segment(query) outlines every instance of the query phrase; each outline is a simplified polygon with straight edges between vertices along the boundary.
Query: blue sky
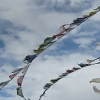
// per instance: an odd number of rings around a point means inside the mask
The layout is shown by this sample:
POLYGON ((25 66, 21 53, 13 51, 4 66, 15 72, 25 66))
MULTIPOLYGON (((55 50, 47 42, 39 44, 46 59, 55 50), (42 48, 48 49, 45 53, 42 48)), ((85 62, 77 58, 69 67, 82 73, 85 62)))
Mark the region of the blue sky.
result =
MULTIPOLYGON (((100 6, 100 1, 98 0, 41 0, 0 0, 0 82, 5 81, 10 78, 8 77, 14 69, 19 67, 23 67, 26 65, 22 61, 26 55, 34 54, 33 50, 38 48, 41 43, 43 43, 44 39, 47 37, 53 36, 59 32, 59 28, 64 24, 68 24, 72 23, 74 19, 82 17, 92 11, 96 7, 100 6)), ((34 60, 30 66, 24 79, 22 87, 23 88, 23 92, 26 98, 31 98, 31 100, 38 100, 40 95, 43 91, 43 86, 47 83, 52 79, 56 78, 62 73, 66 70, 75 67, 79 67, 76 63, 86 63, 86 59, 93 59, 99 57, 100 46, 96 46, 96 43, 100 42, 100 34, 99 36, 100 30, 100 11, 98 13, 79 26, 73 30, 50 47, 34 60)), ((74 73, 73 73, 59 81, 54 85, 50 88, 46 94, 46 97, 43 97, 42 100, 67 100, 65 99, 72 100, 95 100, 99 100, 100 95, 95 93, 92 88, 94 84, 100 88, 100 85, 93 83, 90 84, 89 81, 93 78, 100 77, 100 69, 99 65, 94 65, 96 66, 91 66, 80 70, 74 73)), ((18 100, 22 100, 24 99, 16 95, 16 91, 17 83, 16 84, 17 77, 9 83, 4 89, 0 91, 0 100, 13 100, 11 99, 18 100)))

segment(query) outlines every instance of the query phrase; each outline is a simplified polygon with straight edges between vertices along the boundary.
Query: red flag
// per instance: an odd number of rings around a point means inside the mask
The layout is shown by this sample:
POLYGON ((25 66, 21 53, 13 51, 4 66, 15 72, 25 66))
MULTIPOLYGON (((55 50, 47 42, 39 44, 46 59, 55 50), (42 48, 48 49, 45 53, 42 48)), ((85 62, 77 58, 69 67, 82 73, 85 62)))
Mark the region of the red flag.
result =
POLYGON ((69 69, 65 71, 69 74, 75 71, 71 70, 69 70, 69 69))
POLYGON ((19 77, 17 81, 17 83, 20 87, 22 84, 22 80, 23 82, 24 75, 23 75, 19 77))
POLYGON ((61 31, 56 35, 52 36, 55 38, 59 39, 63 37, 65 35, 64 32, 66 32, 66 28, 64 26, 68 25, 69 24, 64 24, 66 25, 63 25, 60 27, 61 31))
POLYGON ((58 34, 53 36, 53 37, 58 39, 62 38, 65 34, 61 33, 58 34))
POLYGON ((20 72, 13 74, 8 77, 11 79, 11 80, 20 72))

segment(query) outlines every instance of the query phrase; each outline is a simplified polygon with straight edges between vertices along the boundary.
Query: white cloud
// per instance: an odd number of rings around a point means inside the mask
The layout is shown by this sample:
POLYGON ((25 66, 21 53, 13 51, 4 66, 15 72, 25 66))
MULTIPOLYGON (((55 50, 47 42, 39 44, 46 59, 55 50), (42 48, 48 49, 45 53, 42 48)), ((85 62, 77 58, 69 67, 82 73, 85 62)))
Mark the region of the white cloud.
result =
POLYGON ((79 39, 74 39, 74 42, 80 45, 80 47, 86 48, 86 47, 94 41, 97 39, 94 38, 77 38, 79 39))
POLYGON ((91 36, 92 34, 92 36, 96 33, 98 32, 94 30, 95 31, 90 32, 86 31, 83 32, 79 32, 81 33, 77 35, 79 36, 91 36))
MULTIPOLYGON (((58 33, 59 29, 60 26, 64 24, 68 24, 78 17, 79 14, 75 14, 71 12, 61 12, 56 9, 55 11, 53 6, 57 4, 59 4, 59 6, 63 5, 64 7, 65 0, 60 0, 44 1, 43 5, 39 6, 36 2, 38 3, 41 1, 25 0, 8 0, 10 1, 6 0, 1 0, 0 7, 0 19, 6 21, 10 22, 12 25, 11 25, 7 28, 7 32, 5 35, 4 33, 0 34, 0 40, 5 44, 4 48, 0 48, 0 57, 4 57, 10 60, 11 59, 17 60, 21 62, 24 57, 29 54, 33 54, 33 49, 36 49, 42 43, 45 38, 53 35, 58 33), (52 5, 50 5, 53 9, 50 9, 50 12, 46 10, 47 4, 49 4, 50 1, 52 5)), ((56 56, 52 54, 51 56, 45 53, 40 55, 40 56, 33 61, 24 79, 22 87, 23 87, 23 92, 26 98, 29 98, 38 100, 43 90, 43 86, 52 79, 57 77, 66 70, 71 68, 74 67, 80 67, 76 64, 78 63, 85 62, 86 58, 92 58, 90 59, 96 58, 91 55, 87 54, 82 54, 74 52, 71 54, 69 49, 69 53, 65 53, 65 54, 60 56, 56 56)), ((43 99, 53 100, 57 100, 55 99, 62 100, 60 99, 66 100, 66 98, 70 100, 75 99, 80 100, 87 99, 96 100, 94 99, 99 100, 99 96, 96 95, 92 89, 92 85, 89 82, 92 78, 100 76, 99 71, 100 68, 99 65, 95 65, 97 66, 92 66, 88 68, 85 68, 72 74, 71 74, 58 82, 53 86, 50 88, 46 94, 46 99, 44 96, 43 99)), ((95 29, 90 38, 86 37, 87 38, 83 38, 83 36, 89 36, 84 33, 84 29, 82 34, 82 31, 79 38, 72 40, 77 44, 78 44, 85 49, 88 45, 93 43, 96 39, 94 36, 95 32, 95 29)), ((12 94, 12 97, 6 98, 8 97, 0 97, 0 100, 10 100, 14 99, 15 100, 19 100, 19 99, 23 100, 23 98, 17 96, 16 93, 16 89, 11 89, 12 86, 16 87, 17 85, 16 83, 17 77, 13 80, 11 81, 7 87, 5 87, 4 91, 8 93, 12 94)), ((5 65, 0 66, 0 78, 2 81, 8 78, 9 77, 7 77, 14 68, 11 64, 11 62, 6 62, 5 60, 5 65)), ((82 26, 78 26, 80 27, 72 31, 72 32, 69 37, 61 39, 58 44, 64 39, 71 38, 73 35, 76 36, 80 30, 81 31, 82 26)), ((82 1, 77 0, 75 1, 70 0, 71 4, 70 4, 73 8, 77 6, 80 7, 76 4, 81 4, 86 1, 84 0, 80 0, 82 1)), ((96 19, 99 20, 99 14, 98 12, 98 16, 93 17, 94 19, 91 19, 96 23, 96 19)), ((50 50, 55 50, 57 47, 56 43, 53 48, 53 46, 48 49, 50 50)), ((26 65, 21 63, 20 65, 15 67, 23 67, 26 65)), ((95 2, 95 4, 91 2, 91 8, 93 8, 96 4, 95 2)), ((86 11, 81 11, 83 12, 79 15, 81 16, 81 14, 85 14, 86 11)), ((58 47, 59 51, 64 48, 58 47)), ((87 33, 91 34, 87 29, 87 33)), ((95 0, 98 1, 99 3, 99 0, 95 0)), ((63 51, 66 52, 66 50, 63 51)), ((2 95, 2 90, 1 93, 2 95)))
POLYGON ((84 0, 70 0, 70 4, 71 6, 75 6, 77 4, 83 3, 84 0))
POLYGON ((96 48, 95 49, 99 51, 100 50, 100 46, 96 46, 96 48))

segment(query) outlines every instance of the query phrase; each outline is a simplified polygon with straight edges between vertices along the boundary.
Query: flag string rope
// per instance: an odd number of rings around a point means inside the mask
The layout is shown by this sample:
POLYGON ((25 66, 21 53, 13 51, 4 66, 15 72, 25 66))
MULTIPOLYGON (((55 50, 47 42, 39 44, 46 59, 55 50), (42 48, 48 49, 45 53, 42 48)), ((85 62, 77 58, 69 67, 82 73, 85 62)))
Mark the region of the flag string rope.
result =
MULTIPOLYGON (((91 12, 87 15, 85 15, 81 18, 78 18, 74 20, 73 21, 71 24, 65 24, 60 27, 60 31, 61 30, 58 34, 54 35, 51 37, 47 37, 44 41, 39 47, 38 49, 34 50, 33 50, 35 54, 31 55, 27 55, 23 60, 24 63, 28 65, 25 66, 29 66, 27 68, 25 67, 19 70, 17 74, 16 71, 14 74, 10 76, 11 80, 10 80, 3 82, 0 83, 0 90, 12 80, 20 71, 24 70, 23 73, 24 73, 23 76, 19 77, 21 78, 18 78, 17 82, 19 86, 19 82, 20 84, 20 90, 19 88, 21 94, 22 92, 21 86, 22 84, 23 78, 24 78, 27 71, 29 67, 33 60, 37 57, 44 51, 49 47, 56 42, 58 42, 56 41, 62 38, 62 37, 68 33, 81 24, 94 15, 98 12, 100 11, 100 6, 98 7, 91 12), (65 26, 67 25, 69 25, 66 29, 65 26)), ((22 97, 26 100, 23 95, 22 93, 22 97)), ((44 95, 45 93, 47 91, 44 91, 44 95)), ((30 100, 29 98, 28 100, 30 100)))

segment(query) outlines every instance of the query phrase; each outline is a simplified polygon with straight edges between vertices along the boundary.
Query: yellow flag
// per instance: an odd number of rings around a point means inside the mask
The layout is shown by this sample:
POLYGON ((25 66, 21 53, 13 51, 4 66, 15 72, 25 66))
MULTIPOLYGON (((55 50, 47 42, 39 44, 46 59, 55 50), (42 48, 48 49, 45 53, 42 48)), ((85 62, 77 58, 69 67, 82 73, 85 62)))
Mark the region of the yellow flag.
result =
POLYGON ((37 50, 34 50, 35 53, 38 54, 42 53, 45 49, 41 49, 37 50))
POLYGON ((94 61, 96 60, 91 60, 87 59, 86 61, 89 63, 93 62, 94 61))
POLYGON ((91 84, 91 82, 100 83, 100 78, 95 78, 90 81, 91 84))

